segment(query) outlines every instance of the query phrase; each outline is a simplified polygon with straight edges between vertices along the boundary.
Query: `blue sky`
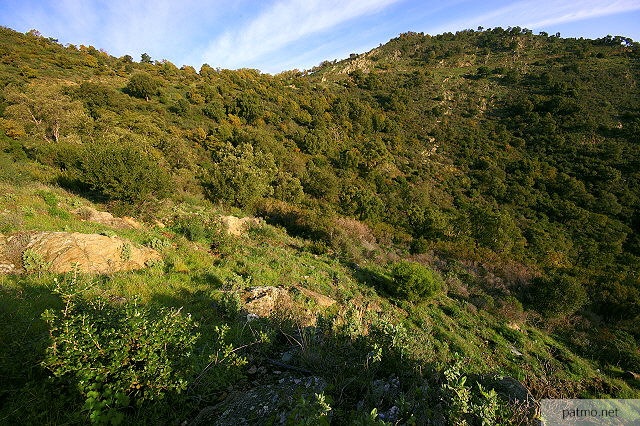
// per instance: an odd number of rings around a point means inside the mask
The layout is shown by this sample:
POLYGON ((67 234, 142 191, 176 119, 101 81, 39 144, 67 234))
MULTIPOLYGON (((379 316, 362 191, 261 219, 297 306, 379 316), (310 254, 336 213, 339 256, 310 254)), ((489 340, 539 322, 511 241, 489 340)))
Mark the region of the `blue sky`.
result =
POLYGON ((365 52, 408 30, 432 34, 478 27, 517 26, 552 33, 560 32, 563 37, 582 37, 595 38, 607 35, 623 35, 640 41, 640 0, 520 0, 510 1, 488 0, 277 0, 54 0, 0 0, 0 24, 23 32, 37 28, 44 36, 58 38, 61 43, 93 45, 115 56, 131 55, 138 59, 143 51, 155 59, 167 59, 179 66, 186 64, 198 68, 204 63, 223 68, 256 68, 264 72, 275 73, 290 69, 308 69, 324 60, 341 59, 352 53, 365 52))

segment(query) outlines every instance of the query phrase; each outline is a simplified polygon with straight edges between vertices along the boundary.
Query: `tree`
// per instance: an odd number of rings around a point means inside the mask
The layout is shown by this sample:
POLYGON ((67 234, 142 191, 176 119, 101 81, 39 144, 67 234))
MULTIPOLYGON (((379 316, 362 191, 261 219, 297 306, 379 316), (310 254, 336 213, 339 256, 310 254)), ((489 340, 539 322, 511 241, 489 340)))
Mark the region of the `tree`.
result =
POLYGON ((151 64, 152 62, 151 56, 146 53, 142 53, 141 57, 141 61, 139 62, 144 63, 151 64))
POLYGON ((4 92, 4 97, 10 105, 5 110, 5 115, 21 125, 28 133, 38 138, 42 138, 48 142, 57 142, 62 138, 73 134, 87 123, 88 117, 80 101, 74 100, 64 94, 64 87, 56 84, 34 84, 20 91, 10 85, 4 92))
POLYGON ((227 143, 216 155, 216 161, 203 181, 208 197, 215 201, 222 201, 240 207, 250 206, 259 198, 273 194, 272 183, 275 177, 277 170, 273 156, 256 150, 250 144, 242 144, 235 147, 227 143))
POLYGON ((132 75, 125 89, 126 93, 134 97, 143 98, 147 101, 149 100, 150 96, 157 94, 159 86, 157 81, 147 73, 138 73, 133 75, 132 75))

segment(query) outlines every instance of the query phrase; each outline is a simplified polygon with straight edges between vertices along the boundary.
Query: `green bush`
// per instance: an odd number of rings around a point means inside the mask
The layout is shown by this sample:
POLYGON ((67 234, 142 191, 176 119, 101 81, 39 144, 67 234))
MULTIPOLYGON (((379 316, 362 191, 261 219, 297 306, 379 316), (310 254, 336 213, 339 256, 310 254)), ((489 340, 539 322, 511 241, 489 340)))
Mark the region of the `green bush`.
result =
POLYGON ((206 219, 198 216, 186 216, 176 220, 172 228, 178 233, 183 235, 191 241, 201 241, 207 239, 211 234, 211 230, 206 225, 206 219))
POLYGON ((22 255, 22 261, 23 267, 28 273, 35 272, 39 274, 47 270, 50 265, 45 260, 42 254, 31 249, 26 249, 22 255))
POLYGON ((412 262, 402 261, 391 265, 391 274, 392 280, 388 290, 396 297, 414 302, 424 300, 429 298, 442 289, 442 281, 438 274, 432 270, 420 264, 412 262))
POLYGON ((555 318, 571 315, 586 304, 588 300, 586 291, 580 282, 574 277, 560 273, 553 273, 546 277, 538 277, 533 280, 530 295, 533 305, 539 312, 548 317, 555 318))
POLYGON ((126 93, 132 96, 145 99, 148 101, 150 97, 158 93, 159 85, 158 81, 146 73, 137 73, 132 75, 125 89, 126 93))
POLYGON ((276 174, 277 170, 273 156, 254 149, 251 145, 244 144, 236 147, 229 145, 225 146, 217 155, 217 160, 213 165, 204 180, 204 184, 208 197, 215 201, 222 201, 235 206, 244 207, 250 206, 261 197, 272 195, 273 191, 272 182, 276 174))
POLYGON ((79 180, 91 189, 99 192, 112 199, 135 203, 148 199, 151 195, 160 197, 166 194, 169 188, 170 178, 164 169, 158 165, 157 160, 137 147, 129 144, 95 144, 85 150, 80 161, 79 180))
POLYGON ((187 384, 186 375, 194 345, 199 335, 194 332, 195 325, 189 315, 181 315, 179 311, 164 309, 154 312, 133 302, 127 302, 122 306, 115 306, 100 298, 88 301, 78 300, 75 296, 67 295, 65 309, 60 312, 48 310, 42 315, 50 328, 51 344, 42 365, 56 376, 76 386, 85 399, 84 409, 88 411, 92 422, 119 424, 124 418, 123 409, 129 406, 141 406, 144 402, 162 399, 169 393, 179 393, 186 389, 187 384))

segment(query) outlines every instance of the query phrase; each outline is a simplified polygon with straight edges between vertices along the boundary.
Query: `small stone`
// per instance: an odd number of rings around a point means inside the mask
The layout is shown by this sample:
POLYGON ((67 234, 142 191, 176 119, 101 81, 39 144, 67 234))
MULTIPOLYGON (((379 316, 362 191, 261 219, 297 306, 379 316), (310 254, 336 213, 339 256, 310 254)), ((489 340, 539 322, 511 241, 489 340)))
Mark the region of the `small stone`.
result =
POLYGON ((523 356, 523 354, 517 350, 514 346, 510 345, 509 344, 509 348, 511 352, 511 353, 519 357, 523 356))
POLYGON ((626 371, 623 376, 625 379, 630 380, 640 380, 640 374, 636 373, 632 371, 626 371))
POLYGON ((257 370, 256 366, 251 366, 247 372, 249 374, 254 374, 258 371, 257 370))

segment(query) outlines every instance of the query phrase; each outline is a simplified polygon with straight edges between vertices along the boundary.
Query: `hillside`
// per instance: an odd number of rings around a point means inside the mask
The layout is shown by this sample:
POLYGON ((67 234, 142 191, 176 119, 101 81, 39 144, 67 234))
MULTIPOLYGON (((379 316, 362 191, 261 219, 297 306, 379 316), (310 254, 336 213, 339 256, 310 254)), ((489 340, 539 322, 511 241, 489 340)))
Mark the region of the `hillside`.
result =
POLYGON ((99 234, 155 250, 163 257, 140 270, 96 275, 73 272, 55 274, 37 253, 21 252, 22 274, 0 275, 0 320, 1 422, 15 423, 125 422, 132 423, 233 421, 233 413, 276 422, 349 424, 531 422, 536 400, 547 397, 640 397, 640 335, 640 104, 638 44, 621 36, 588 41, 534 33, 518 27, 429 35, 406 33, 367 53, 273 76, 248 69, 233 71, 203 66, 200 70, 149 59, 115 58, 90 46, 64 46, 33 31, 26 34, 0 28, 0 233, 16 237, 43 231, 99 234), (135 218, 138 228, 91 222, 77 210, 89 207, 135 218), (222 216, 264 217, 235 235, 227 234, 222 216))

